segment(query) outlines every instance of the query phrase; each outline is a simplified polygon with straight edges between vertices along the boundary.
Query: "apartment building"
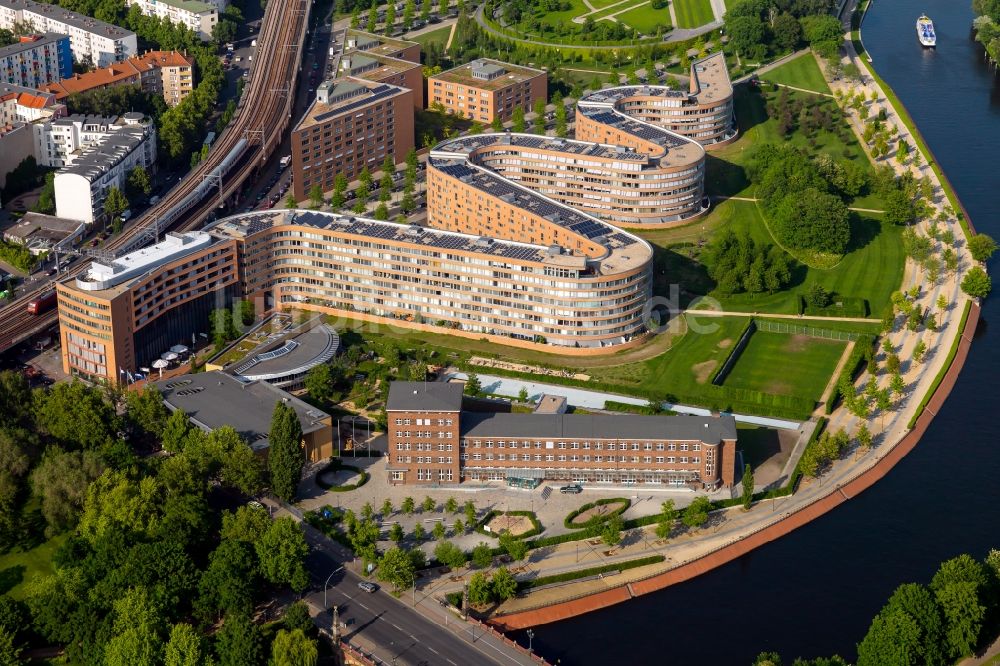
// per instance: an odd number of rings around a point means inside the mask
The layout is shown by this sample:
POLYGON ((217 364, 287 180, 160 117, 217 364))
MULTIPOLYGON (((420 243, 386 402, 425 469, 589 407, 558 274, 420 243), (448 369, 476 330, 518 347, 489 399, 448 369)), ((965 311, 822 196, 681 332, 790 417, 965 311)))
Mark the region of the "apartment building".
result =
POLYGON ((207 331, 210 311, 229 306, 238 288, 237 254, 235 241, 222 241, 201 231, 181 234, 168 233, 163 241, 107 262, 93 261, 82 276, 57 283, 58 312, 64 372, 93 381, 121 382, 128 373, 148 373, 151 364, 173 345, 190 342, 192 335, 207 331))
POLYGON ((49 83, 72 75, 72 58, 69 38, 64 35, 52 33, 41 35, 33 35, 21 37, 19 42, 0 49, 0 80, 5 83, 28 88, 39 88, 49 83))
MULTIPOLYGON (((156 130, 151 120, 138 113, 127 113, 102 133, 100 126, 84 124, 81 135, 93 129, 91 136, 100 136, 81 148, 65 154, 63 160, 65 165, 56 174, 54 179, 57 216, 82 221, 89 224, 106 218, 103 204, 112 186, 124 191, 128 173, 138 165, 153 171, 156 158, 156 130)), ((60 129, 51 142, 53 155, 63 155, 59 139, 73 135, 75 126, 68 129, 60 120, 51 124, 60 129)))
POLYGON ((462 410, 462 385, 457 383, 392 382, 386 408, 388 419, 388 476, 393 484, 452 483, 469 480, 490 481, 556 480, 583 483, 686 487, 698 490, 732 486, 734 481, 737 432, 733 416, 654 416, 547 413, 481 413, 462 410))
POLYGON ((460 114, 467 118, 485 124, 491 123, 497 117, 504 121, 510 120, 516 106, 530 112, 536 99, 547 99, 547 73, 542 70, 482 58, 430 77, 428 81, 428 106, 439 104, 449 113, 460 114))
POLYGON ((337 174, 344 174, 350 182, 367 166, 372 171, 378 170, 387 154, 397 163, 404 161, 407 153, 414 145, 413 90, 397 86, 350 77, 345 77, 325 82, 318 87, 316 98, 292 133, 293 195, 300 201, 306 199, 312 187, 318 184, 326 191, 332 190, 337 174))
POLYGON ((84 74, 74 74, 68 78, 46 85, 44 89, 55 94, 58 100, 64 100, 72 94, 123 85, 137 85, 145 92, 161 96, 168 106, 175 106, 194 90, 194 58, 175 51, 150 51, 84 74))
POLYGON ((419 60, 415 62, 368 52, 355 50, 343 53, 340 59, 339 77, 352 77, 380 83, 384 83, 408 89, 412 92, 414 110, 423 110, 423 80, 422 67, 419 60))
POLYGON ((66 106, 57 102, 54 95, 33 89, 11 84, 0 84, 0 187, 6 186, 6 175, 19 165, 23 159, 34 154, 34 145, 32 123, 60 117, 66 115, 66 106))
POLYGON ((348 29, 346 33, 343 53, 346 55, 352 52, 359 51, 375 56, 389 57, 416 63, 420 63, 420 44, 416 42, 392 38, 355 29, 348 29))
MULTIPOLYGON (((691 63, 689 90, 675 90, 662 86, 618 86, 590 93, 578 101, 579 110, 593 113, 604 112, 658 126, 707 146, 717 145, 731 141, 736 136, 737 130, 734 114, 733 91, 723 52, 718 52, 691 63)), ((579 133, 579 117, 577 123, 577 138, 582 138, 579 133)))
MULTIPOLYGON (((50 32, 68 36, 73 58, 100 68, 125 59, 137 53, 137 38, 135 33, 102 21, 64 9, 56 5, 37 2, 33 0, 0 0, 0 28, 13 30, 16 25, 26 25, 41 33, 50 32)), ((72 71, 68 71, 61 79, 68 77, 72 71)))
MULTIPOLYGON (((685 222, 703 212, 703 199, 705 151, 698 143, 656 127, 642 127, 644 139, 631 141, 632 147, 603 143, 603 137, 582 136, 577 140, 513 133, 491 133, 458 138, 444 142, 432 150, 432 161, 458 158, 475 167, 492 171, 512 182, 517 183, 572 208, 622 226, 667 225, 685 222)), ((637 121, 628 120, 629 124, 640 125, 637 121)))
POLYGON ((138 6, 145 16, 155 16, 175 24, 185 26, 197 34, 202 40, 207 41, 211 40, 214 29, 218 22, 218 15, 221 9, 214 5, 196 0, 126 0, 127 6, 138 6))

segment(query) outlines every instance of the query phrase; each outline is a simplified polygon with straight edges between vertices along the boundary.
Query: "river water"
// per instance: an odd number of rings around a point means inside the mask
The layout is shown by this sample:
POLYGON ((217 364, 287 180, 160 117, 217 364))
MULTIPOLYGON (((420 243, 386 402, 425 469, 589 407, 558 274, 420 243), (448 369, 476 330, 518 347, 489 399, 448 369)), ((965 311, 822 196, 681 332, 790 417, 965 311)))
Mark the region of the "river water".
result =
MULTIPOLYGON (((997 297, 985 305, 976 340, 955 390, 917 448, 876 486, 813 523, 734 562, 687 583, 579 618, 535 628, 534 647, 551 662, 565 664, 749 664, 760 650, 778 650, 787 659, 839 653, 850 660, 871 619, 898 584, 929 580, 940 561, 967 551, 977 557, 1000 545, 1000 446, 992 420, 1000 404, 993 386, 1000 363, 1000 331, 988 323, 997 308, 997 297)), ((1000 82, 969 33, 973 17, 969 0, 876 0, 863 25, 863 39, 878 72, 905 104, 958 193, 977 229, 1000 239, 1000 82), (937 50, 924 50, 916 41, 914 23, 924 11, 934 20, 938 35, 937 50)), ((997 277, 998 260, 990 270, 997 277)))

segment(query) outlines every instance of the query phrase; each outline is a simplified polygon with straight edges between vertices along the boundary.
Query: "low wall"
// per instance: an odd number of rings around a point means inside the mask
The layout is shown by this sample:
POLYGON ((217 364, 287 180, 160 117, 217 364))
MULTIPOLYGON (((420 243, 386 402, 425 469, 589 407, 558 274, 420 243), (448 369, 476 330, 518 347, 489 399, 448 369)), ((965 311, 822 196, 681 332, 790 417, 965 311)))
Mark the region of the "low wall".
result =
POLYGON ((960 339, 958 351, 944 378, 912 429, 894 445, 890 451, 873 466, 846 483, 832 487, 828 495, 745 537, 692 561, 665 572, 606 591, 540 608, 498 617, 491 620, 491 624, 509 631, 562 620, 625 601, 633 597, 654 592, 695 577, 734 560, 759 547, 777 539, 821 516, 872 486, 880 480, 915 447, 950 394, 964 365, 981 313, 979 304, 973 303, 965 329, 960 339))

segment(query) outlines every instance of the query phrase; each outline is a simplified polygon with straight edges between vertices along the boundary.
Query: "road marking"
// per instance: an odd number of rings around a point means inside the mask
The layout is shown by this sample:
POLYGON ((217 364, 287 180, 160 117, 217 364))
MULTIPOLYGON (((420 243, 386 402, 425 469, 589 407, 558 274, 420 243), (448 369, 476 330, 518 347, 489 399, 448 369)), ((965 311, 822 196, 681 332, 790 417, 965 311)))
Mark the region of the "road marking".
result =
POLYGON ((359 602, 358 601, 358 605, 359 605, 366 610, 370 610, 368 607, 363 604, 359 602))
POLYGON ((428 649, 432 652, 436 654, 439 654, 437 650, 430 646, 427 646, 428 649))
POLYGON ((397 630, 402 631, 401 627, 400 627, 394 623, 392 623, 392 626, 397 629, 397 630))
POLYGON ((458 666, 455 662, 450 659, 446 658, 446 660, 454 666, 458 666))

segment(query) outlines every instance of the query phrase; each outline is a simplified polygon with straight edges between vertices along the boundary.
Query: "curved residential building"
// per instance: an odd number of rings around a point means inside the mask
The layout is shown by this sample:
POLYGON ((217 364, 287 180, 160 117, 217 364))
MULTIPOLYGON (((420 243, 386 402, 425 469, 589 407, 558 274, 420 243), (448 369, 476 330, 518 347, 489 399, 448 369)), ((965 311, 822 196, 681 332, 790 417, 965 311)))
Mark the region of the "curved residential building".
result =
POLYGON ((729 141, 736 136, 733 100, 733 89, 726 66, 724 54, 719 52, 692 62, 689 89, 685 91, 655 85, 637 86, 621 86, 603 89, 585 96, 578 101, 577 138, 583 140, 604 140, 590 137, 581 132, 581 121, 586 124, 585 116, 592 117, 602 111, 656 125, 708 146, 729 141))
MULTIPOLYGON (((621 226, 638 226, 650 224, 670 224, 687 220, 701 213, 704 179, 705 150, 697 143, 662 129, 627 119, 620 119, 625 123, 635 126, 644 138, 617 142, 613 146, 591 135, 584 141, 526 134, 492 133, 451 139, 435 148, 432 155, 443 162, 458 159, 492 172, 563 204, 621 226)), ((432 224, 440 211, 431 211, 432 224)))

